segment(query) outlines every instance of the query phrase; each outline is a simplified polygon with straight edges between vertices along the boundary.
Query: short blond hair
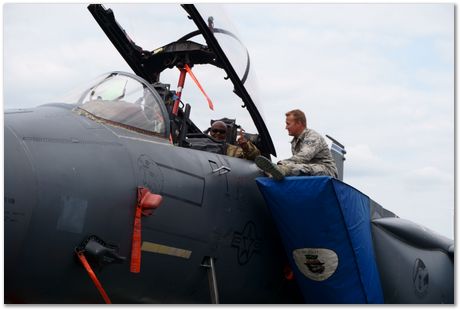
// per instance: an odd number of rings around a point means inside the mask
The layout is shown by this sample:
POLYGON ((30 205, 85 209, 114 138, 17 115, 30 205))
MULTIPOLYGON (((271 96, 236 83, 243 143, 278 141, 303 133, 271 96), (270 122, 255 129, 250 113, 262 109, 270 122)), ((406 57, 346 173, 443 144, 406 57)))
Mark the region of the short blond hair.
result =
POLYGON ((301 123, 302 125, 306 127, 306 117, 303 111, 299 110, 300 109, 296 109, 290 111, 285 114, 286 117, 291 116, 292 116, 294 120, 301 123))

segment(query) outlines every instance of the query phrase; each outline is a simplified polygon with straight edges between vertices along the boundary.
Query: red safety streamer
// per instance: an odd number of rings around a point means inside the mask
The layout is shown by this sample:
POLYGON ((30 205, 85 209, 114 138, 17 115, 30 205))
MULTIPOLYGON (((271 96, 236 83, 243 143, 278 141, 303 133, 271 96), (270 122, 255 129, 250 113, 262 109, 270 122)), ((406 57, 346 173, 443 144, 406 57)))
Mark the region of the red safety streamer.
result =
POLYGON ((106 304, 111 304, 111 301, 108 296, 98 279, 85 257, 83 251, 79 251, 78 250, 77 255, 84 267, 93 282, 101 295, 103 298, 106 304))
POLYGON ((162 195, 153 194, 147 189, 142 187, 138 187, 137 192, 137 202, 134 223, 132 245, 131 261, 130 270, 133 273, 139 273, 141 264, 141 244, 142 240, 141 235, 141 216, 149 216, 153 214, 153 210, 159 207, 162 201, 162 195))
POLYGON ((184 67, 187 72, 195 83, 206 98, 208 102, 208 105, 211 110, 214 110, 213 104, 211 100, 206 93, 201 85, 198 81, 191 70, 191 68, 186 64, 185 63, 184 67))

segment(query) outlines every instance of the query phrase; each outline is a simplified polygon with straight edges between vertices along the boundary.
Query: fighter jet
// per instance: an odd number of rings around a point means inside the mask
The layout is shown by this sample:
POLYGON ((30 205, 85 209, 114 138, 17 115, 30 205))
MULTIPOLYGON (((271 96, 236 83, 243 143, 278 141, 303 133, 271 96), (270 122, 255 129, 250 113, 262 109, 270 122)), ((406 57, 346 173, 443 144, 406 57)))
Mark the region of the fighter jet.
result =
MULTIPOLYGON (((252 142, 265 157, 276 156, 275 148, 265 123, 255 89, 251 87, 252 69, 249 53, 215 6, 183 4, 184 18, 190 17, 198 28, 164 46, 145 49, 137 45, 117 22, 113 10, 92 3, 88 10, 135 74, 117 71, 101 75, 89 85, 64 101, 44 104, 35 108, 5 111, 5 172, 4 249, 5 257, 4 294, 6 303, 195 303, 303 303, 305 299, 294 276, 277 225, 254 179, 266 177, 251 160, 226 156, 227 145, 235 144, 239 133, 252 142), (185 79, 193 80, 201 90, 211 109, 214 105, 193 73, 194 66, 213 66, 224 71, 231 82, 238 104, 234 107, 247 110, 257 131, 243 134, 238 119, 226 118, 227 135, 224 142, 215 139, 193 122, 193 104, 183 103, 181 97, 185 79), (161 82, 161 74, 168 69, 177 71, 178 81, 176 90, 161 82), (206 44, 197 43, 197 38, 203 39, 206 44)), ((419 258, 415 282, 420 288, 417 296, 426 296, 427 262, 419 258)), ((393 272, 384 286, 385 302, 413 302, 411 298, 392 299, 395 277, 393 272)), ((433 242, 446 260, 453 259, 453 243, 433 237, 433 242)), ((344 146, 332 138, 332 149, 342 178, 343 174, 344 146)), ((322 261, 312 255, 308 267, 316 272, 327 270, 322 261)), ((397 218, 394 214, 375 204, 372 209, 378 218, 397 218)), ((451 296, 438 295, 429 302, 451 302, 451 296)), ((390 224, 379 222, 380 228, 395 225, 390 219, 390 224)), ((417 228, 408 230, 420 237, 417 228)))
POLYGON ((251 70, 248 54, 243 55, 243 72, 236 72, 216 38, 231 38, 231 42, 241 44, 216 15, 202 17, 194 5, 182 5, 186 12, 196 20, 198 29, 164 46, 145 50, 136 45, 116 21, 113 12, 100 5, 89 5, 90 12, 135 73, 113 72, 103 75, 82 91, 66 102, 49 103, 33 109, 5 111, 5 300, 10 303, 98 303, 104 301, 78 259, 78 249, 84 250, 88 261, 111 301, 115 303, 242 303, 301 302, 295 283, 286 279, 283 272, 287 262, 277 233, 254 179, 263 175, 252 161, 223 155, 227 144, 235 144, 239 120, 227 119, 228 133, 226 142, 217 141, 196 126, 189 116, 194 114, 191 105, 182 105, 179 92, 160 82, 160 74, 169 67, 177 71, 178 78, 192 80, 186 68, 191 71, 198 65, 212 65, 224 70, 232 82, 240 103, 235 108, 245 107, 252 117, 258 133, 246 134, 264 155, 276 154, 271 138, 256 104, 245 85, 251 70), (149 215, 141 218, 141 258, 139 272, 131 272, 133 230, 140 187, 162 197, 161 204, 149 215), (204 36, 208 46, 192 41, 195 36, 204 36), (210 275, 215 275, 214 281, 207 281, 210 275))

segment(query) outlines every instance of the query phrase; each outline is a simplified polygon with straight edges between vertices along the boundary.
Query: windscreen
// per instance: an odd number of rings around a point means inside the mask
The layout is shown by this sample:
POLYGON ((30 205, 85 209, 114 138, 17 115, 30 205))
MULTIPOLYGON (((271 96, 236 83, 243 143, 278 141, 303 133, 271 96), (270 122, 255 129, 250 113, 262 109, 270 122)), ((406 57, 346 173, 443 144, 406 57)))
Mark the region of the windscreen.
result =
POLYGON ((93 81, 91 85, 80 90, 74 91, 65 98, 61 99, 61 102, 77 105, 77 109, 85 115, 94 118, 107 121, 113 124, 121 126, 148 134, 163 136, 167 136, 166 123, 166 112, 164 110, 162 101, 158 94, 144 83, 130 75, 119 72, 116 72, 103 75, 93 81))

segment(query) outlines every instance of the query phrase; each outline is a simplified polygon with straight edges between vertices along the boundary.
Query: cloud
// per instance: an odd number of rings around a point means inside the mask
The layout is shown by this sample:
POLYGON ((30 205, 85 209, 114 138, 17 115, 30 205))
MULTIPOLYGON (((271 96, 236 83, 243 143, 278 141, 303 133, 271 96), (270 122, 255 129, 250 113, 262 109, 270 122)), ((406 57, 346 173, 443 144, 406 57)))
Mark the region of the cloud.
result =
POLYGON ((346 176, 353 178, 363 178, 382 177, 388 174, 393 173, 392 169, 391 164, 387 162, 380 156, 372 150, 370 145, 362 144, 348 146, 347 151, 345 165, 347 172, 346 176))
POLYGON ((440 189, 445 188, 453 190, 453 185, 454 177, 453 172, 449 173, 442 171, 436 167, 430 166, 426 166, 409 171, 404 177, 405 187, 409 190, 416 192, 434 191, 440 189))

